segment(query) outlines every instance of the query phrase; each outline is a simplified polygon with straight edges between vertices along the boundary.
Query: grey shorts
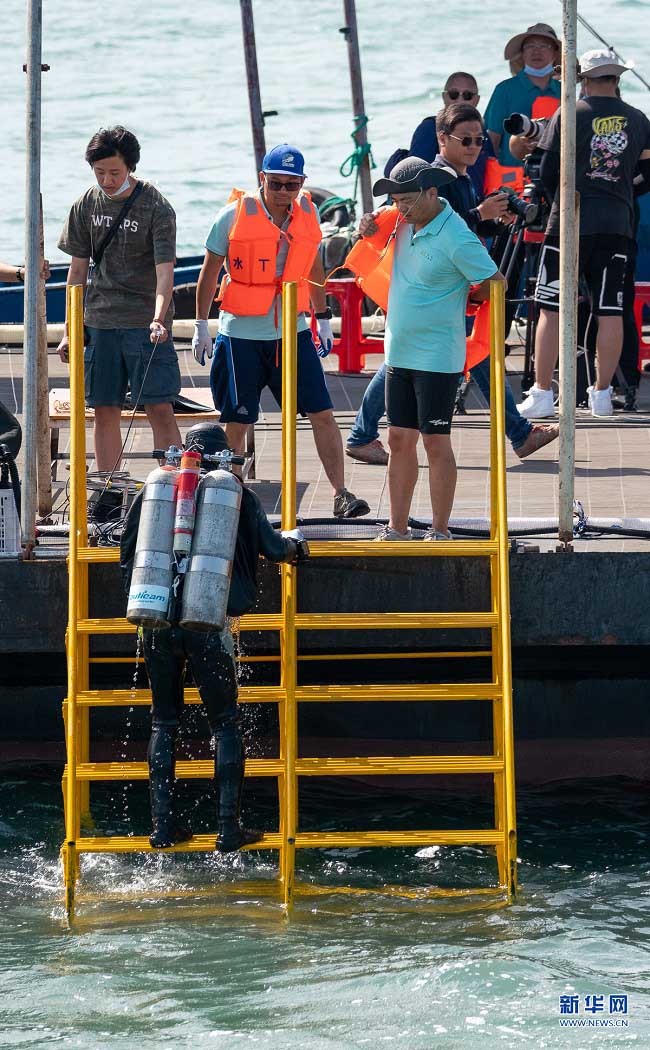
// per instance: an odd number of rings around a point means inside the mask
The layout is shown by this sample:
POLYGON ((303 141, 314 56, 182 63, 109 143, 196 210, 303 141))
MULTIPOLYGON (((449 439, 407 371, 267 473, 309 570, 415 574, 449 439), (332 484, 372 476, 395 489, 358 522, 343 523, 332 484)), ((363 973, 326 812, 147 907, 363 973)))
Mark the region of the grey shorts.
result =
POLYGON ((177 355, 171 338, 155 347, 150 341, 149 328, 102 329, 87 327, 88 343, 84 351, 85 397, 88 407, 123 406, 128 387, 133 399, 143 404, 172 403, 180 391, 181 379, 177 355))

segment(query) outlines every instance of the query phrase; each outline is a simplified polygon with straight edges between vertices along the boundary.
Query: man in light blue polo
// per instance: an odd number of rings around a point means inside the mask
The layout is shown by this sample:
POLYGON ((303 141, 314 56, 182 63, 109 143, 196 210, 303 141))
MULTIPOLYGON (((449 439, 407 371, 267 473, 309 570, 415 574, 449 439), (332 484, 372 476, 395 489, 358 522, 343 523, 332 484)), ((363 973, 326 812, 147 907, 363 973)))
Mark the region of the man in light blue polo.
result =
POLYGON ((446 168, 434 168, 421 158, 409 157, 394 167, 389 179, 380 179, 372 189, 375 196, 390 194, 401 215, 408 220, 397 228, 386 319, 385 348, 387 365, 386 398, 389 429, 389 449, 388 480, 390 519, 377 538, 381 540, 411 540, 408 518, 418 474, 417 443, 421 433, 427 456, 432 513, 432 524, 424 540, 452 539, 448 526, 456 485, 456 466, 450 435, 456 392, 466 357, 465 312, 470 285, 477 285, 471 300, 478 302, 489 297, 489 280, 504 280, 479 239, 444 199, 439 199, 437 188, 455 179, 455 173, 446 168))

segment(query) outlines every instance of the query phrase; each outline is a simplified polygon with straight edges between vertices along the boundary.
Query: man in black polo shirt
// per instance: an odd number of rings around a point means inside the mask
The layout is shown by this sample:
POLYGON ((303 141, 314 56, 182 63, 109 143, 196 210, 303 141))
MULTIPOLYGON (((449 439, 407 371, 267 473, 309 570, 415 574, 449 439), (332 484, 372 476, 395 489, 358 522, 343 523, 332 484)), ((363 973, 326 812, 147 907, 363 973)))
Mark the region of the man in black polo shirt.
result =
MULTIPOLYGON (((590 409, 594 416, 612 416, 611 382, 620 358, 623 339, 623 290, 634 231, 634 177, 637 170, 647 179, 650 174, 650 119, 616 96, 620 77, 628 68, 610 50, 600 49, 587 52, 580 59, 581 98, 576 108, 576 188, 580 195, 580 272, 589 286, 592 313, 598 322, 596 379, 588 391, 590 409)), ((554 197, 541 256, 535 297, 541 311, 536 336, 535 383, 518 410, 529 419, 555 415, 551 382, 558 355, 559 319, 559 199, 560 111, 555 113, 539 144, 544 151, 540 174, 550 196, 554 197)))

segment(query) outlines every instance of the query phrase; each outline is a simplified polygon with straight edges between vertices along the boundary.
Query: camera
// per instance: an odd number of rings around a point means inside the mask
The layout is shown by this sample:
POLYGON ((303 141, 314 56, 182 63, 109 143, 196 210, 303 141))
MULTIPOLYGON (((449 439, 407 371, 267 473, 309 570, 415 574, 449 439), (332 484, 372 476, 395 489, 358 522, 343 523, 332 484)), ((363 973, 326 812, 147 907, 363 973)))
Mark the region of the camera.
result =
POLYGON ((503 126, 504 132, 510 135, 520 135, 533 142, 538 142, 541 138, 549 122, 549 119, 531 119, 527 115, 520 113, 513 113, 503 121, 503 126))
POLYGON ((503 187, 501 191, 507 193, 508 197, 507 208, 509 212, 522 220, 524 226, 529 226, 536 220, 539 209, 538 203, 532 200, 524 192, 524 196, 520 197, 510 188, 503 187))

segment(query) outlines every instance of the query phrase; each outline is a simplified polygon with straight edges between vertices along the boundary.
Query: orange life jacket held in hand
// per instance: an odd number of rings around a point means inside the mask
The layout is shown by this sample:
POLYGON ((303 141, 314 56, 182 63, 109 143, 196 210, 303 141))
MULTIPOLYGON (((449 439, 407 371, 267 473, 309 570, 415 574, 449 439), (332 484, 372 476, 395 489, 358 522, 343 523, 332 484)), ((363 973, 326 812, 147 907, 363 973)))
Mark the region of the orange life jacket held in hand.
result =
POLYGON ((292 205, 290 221, 286 231, 281 231, 267 215, 258 197, 234 190, 231 199, 238 199, 238 207, 229 234, 228 271, 222 282, 219 295, 220 308, 238 316, 262 316, 268 313, 284 282, 296 282, 298 286, 297 312, 310 312, 310 274, 322 235, 308 192, 302 190, 292 205), (288 253, 281 276, 276 276, 276 261, 281 242, 285 236, 289 243, 288 253))
POLYGON ((474 323, 471 333, 466 338, 466 358, 463 372, 467 374, 490 354, 490 302, 486 300, 478 305, 474 318, 474 323))
POLYGON ((373 235, 363 237, 353 246, 343 264, 344 268, 350 269, 355 275, 356 281, 365 293, 386 312, 388 304, 388 294, 394 254, 395 240, 394 235, 403 219, 394 205, 379 212, 375 218, 378 229, 373 235))

